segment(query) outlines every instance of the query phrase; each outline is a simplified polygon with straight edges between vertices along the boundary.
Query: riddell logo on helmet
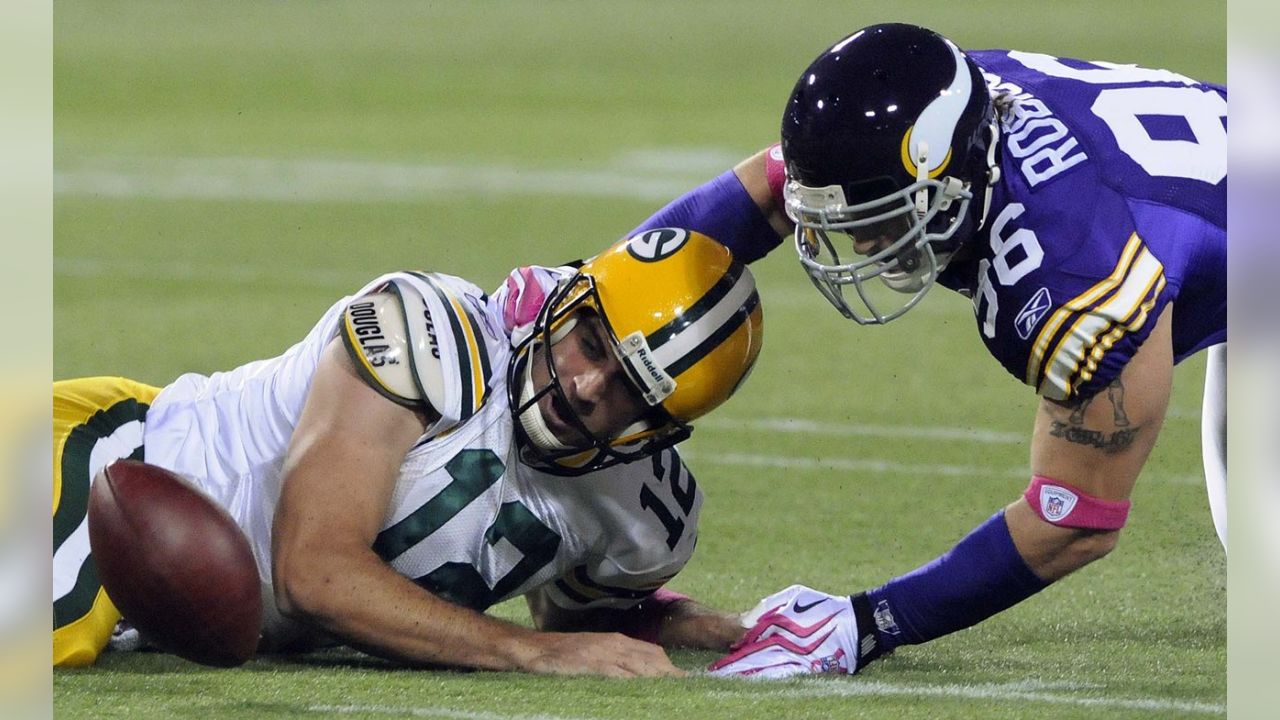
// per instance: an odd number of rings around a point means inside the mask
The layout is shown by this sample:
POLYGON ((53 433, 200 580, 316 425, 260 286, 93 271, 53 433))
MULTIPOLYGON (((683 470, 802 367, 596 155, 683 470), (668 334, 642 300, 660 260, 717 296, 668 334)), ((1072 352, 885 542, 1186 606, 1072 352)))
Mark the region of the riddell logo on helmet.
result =
POLYGON ((644 262, 654 262, 670 256, 682 247, 689 238, 689 233, 685 230, 677 228, 661 228, 645 232, 631 239, 627 246, 628 252, 635 258, 644 262))
POLYGON ((637 351, 636 355, 641 365, 647 373, 650 379, 650 390, 657 389, 661 390, 664 384, 670 381, 665 372, 652 358, 648 350, 643 348, 637 351))
POLYGON ((676 384, 654 357, 642 333, 637 331, 621 340, 619 347, 622 358, 630 368, 634 378, 648 402, 655 405, 674 392, 676 384))

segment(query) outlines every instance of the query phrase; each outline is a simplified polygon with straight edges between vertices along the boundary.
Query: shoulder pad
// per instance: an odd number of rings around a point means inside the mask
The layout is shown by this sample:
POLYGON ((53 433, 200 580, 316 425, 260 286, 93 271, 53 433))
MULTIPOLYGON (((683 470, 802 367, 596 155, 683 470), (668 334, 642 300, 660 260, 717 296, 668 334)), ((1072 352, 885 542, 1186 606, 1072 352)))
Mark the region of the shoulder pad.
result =
POLYGON ((484 312, 484 295, 473 286, 445 275, 422 273, 398 273, 388 276, 383 286, 351 303, 344 314, 344 339, 362 373, 379 392, 406 406, 420 408, 425 405, 441 417, 428 430, 429 436, 443 432, 472 417, 488 398, 493 382, 493 355, 506 341, 492 330, 484 312))
POLYGON ((343 340, 361 377, 383 395, 400 404, 419 410, 425 402, 433 408, 443 397, 443 381, 437 349, 433 347, 419 349, 412 346, 408 331, 404 305, 399 294, 389 290, 369 294, 352 301, 343 312, 343 340))

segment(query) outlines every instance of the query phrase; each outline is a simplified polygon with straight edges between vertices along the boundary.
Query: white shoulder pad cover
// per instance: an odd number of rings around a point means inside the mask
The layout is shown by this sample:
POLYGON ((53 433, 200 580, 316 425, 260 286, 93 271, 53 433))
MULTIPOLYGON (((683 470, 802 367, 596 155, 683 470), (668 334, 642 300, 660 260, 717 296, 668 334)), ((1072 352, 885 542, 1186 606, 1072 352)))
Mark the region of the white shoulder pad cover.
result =
POLYGON ((419 410, 425 403, 433 408, 444 398, 441 364, 433 347, 422 353, 412 346, 408 332, 404 305, 399 294, 389 289, 354 299, 343 312, 343 339, 360 375, 375 389, 397 403, 419 410))
POLYGON ((476 287, 450 275, 417 272, 388 275, 385 283, 373 293, 352 302, 345 317, 345 336, 359 367, 370 376, 375 387, 392 399, 415 408, 427 404, 440 418, 426 432, 434 436, 452 428, 474 415, 488 398, 493 381, 493 358, 508 341, 494 332, 485 313, 484 294, 476 287), (354 311, 375 319, 363 337, 357 333, 354 311), (389 350, 370 352, 384 344, 389 350), (399 354, 390 357, 387 353, 399 350, 399 354), (373 364, 377 358, 382 358, 382 365, 373 364))

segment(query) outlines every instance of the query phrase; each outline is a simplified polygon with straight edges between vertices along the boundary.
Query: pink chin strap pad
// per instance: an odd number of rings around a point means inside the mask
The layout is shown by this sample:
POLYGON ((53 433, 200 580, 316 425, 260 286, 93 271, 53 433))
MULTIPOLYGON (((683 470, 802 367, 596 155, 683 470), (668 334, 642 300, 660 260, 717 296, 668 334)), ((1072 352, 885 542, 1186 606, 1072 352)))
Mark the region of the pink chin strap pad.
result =
POLYGON ((1119 530, 1125 525, 1131 505, 1130 500, 1118 501, 1100 499, 1087 494, 1078 488, 1056 480, 1036 475, 1024 493, 1024 498, 1033 510, 1040 518, 1053 525, 1073 528, 1103 530, 1119 530))

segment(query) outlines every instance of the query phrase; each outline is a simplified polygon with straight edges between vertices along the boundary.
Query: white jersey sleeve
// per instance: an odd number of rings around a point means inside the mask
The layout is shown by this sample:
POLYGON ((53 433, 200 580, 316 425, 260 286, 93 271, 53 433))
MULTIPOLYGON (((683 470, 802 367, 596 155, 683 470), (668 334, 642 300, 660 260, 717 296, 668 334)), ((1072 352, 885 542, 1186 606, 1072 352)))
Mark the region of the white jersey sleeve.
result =
POLYGON ((509 337, 486 316, 486 296, 476 287, 458 278, 441 274, 410 272, 385 276, 348 304, 343 314, 340 333, 360 376, 376 390, 397 403, 440 417, 425 432, 429 437, 445 433, 473 416, 489 397, 494 384, 495 361, 504 355, 509 337))

